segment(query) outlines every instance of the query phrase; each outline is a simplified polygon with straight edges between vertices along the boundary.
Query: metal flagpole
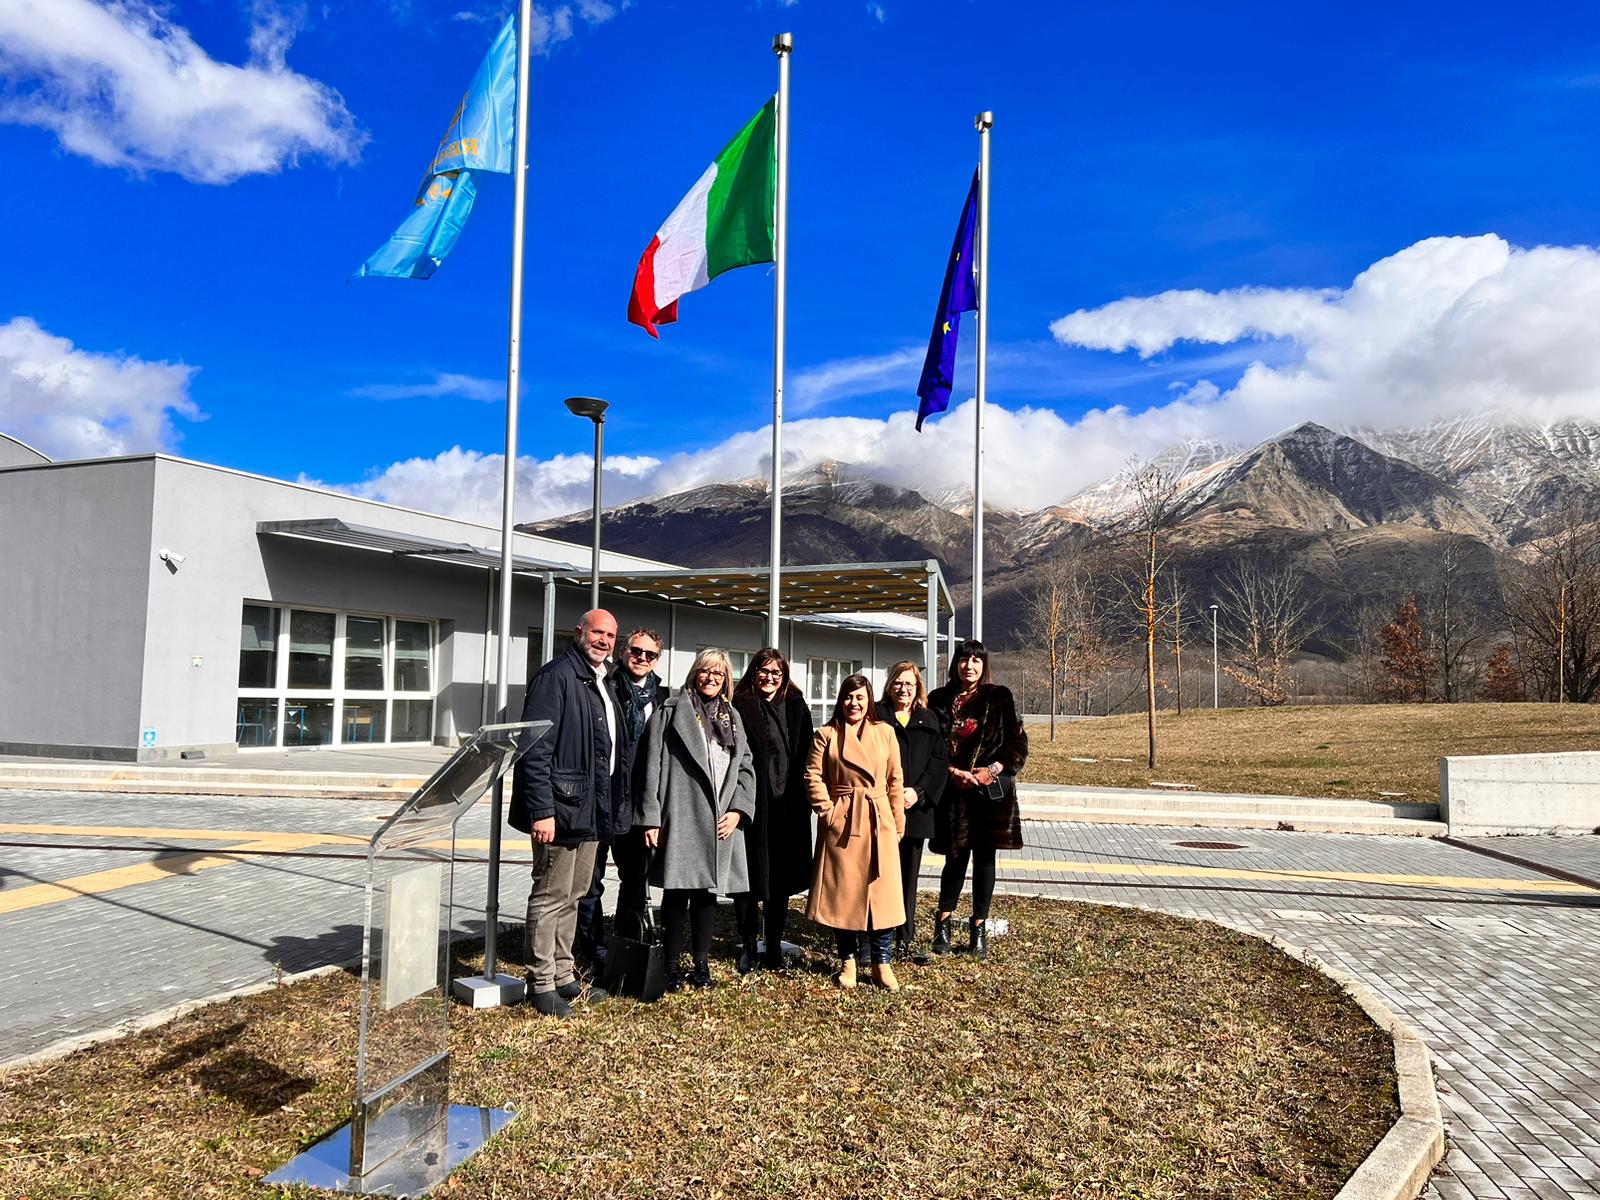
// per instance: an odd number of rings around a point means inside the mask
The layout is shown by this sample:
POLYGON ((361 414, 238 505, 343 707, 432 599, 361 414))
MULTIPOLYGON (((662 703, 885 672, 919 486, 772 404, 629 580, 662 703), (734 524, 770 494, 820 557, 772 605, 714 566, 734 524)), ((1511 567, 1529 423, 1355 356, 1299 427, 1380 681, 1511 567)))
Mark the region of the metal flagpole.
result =
MULTIPOLYGON (((517 102, 513 177, 514 195, 503 484, 498 638, 495 711, 500 722, 507 718, 511 648, 514 519, 522 310, 524 238, 528 131, 527 126, 532 0, 520 0, 518 20, 517 102)), ((526 984, 510 976, 500 975, 497 969, 497 948, 503 795, 501 782, 497 780, 492 791, 489 836, 487 892, 485 908, 485 963, 483 976, 456 980, 456 991, 476 1009, 520 1002, 526 984)))
POLYGON ((774 280, 775 284, 771 506, 771 524, 768 645, 776 647, 779 643, 782 490, 782 431, 785 344, 786 232, 788 157, 789 58, 793 48, 792 33, 782 33, 774 37, 773 50, 779 61, 779 85, 776 116, 776 163, 774 233, 774 280))
POLYGON ((987 383, 989 183, 990 179, 990 131, 993 125, 993 113, 985 110, 975 117, 975 126, 980 135, 980 161, 978 207, 978 250, 977 254, 978 284, 974 481, 972 638, 981 641, 983 636, 983 561, 984 539, 983 478, 983 418, 987 383))

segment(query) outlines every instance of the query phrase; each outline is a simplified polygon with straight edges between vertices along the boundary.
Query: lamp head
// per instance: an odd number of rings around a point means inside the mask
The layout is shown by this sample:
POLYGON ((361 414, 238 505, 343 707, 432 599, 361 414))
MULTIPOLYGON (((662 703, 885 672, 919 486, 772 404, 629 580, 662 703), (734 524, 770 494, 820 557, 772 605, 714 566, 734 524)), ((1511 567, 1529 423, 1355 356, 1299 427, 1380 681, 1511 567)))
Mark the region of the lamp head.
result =
POLYGON ((567 409, 575 415, 593 420, 597 423, 603 421, 605 412, 609 406, 608 402, 598 398, 578 396, 566 398, 564 403, 567 409))

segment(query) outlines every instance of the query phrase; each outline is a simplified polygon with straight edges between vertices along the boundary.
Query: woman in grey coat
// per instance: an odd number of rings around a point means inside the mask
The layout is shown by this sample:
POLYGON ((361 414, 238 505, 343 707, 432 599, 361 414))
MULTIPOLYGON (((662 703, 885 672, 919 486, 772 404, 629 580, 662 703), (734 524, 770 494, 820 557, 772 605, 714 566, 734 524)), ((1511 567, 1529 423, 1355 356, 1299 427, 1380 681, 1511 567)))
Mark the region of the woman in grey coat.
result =
POLYGON ((732 675, 730 659, 719 649, 704 649, 697 655, 681 692, 661 705, 647 727, 640 753, 644 755, 644 792, 640 808, 645 844, 653 851, 649 882, 664 889, 663 908, 668 991, 682 988, 680 964, 686 925, 692 920, 693 967, 688 981, 696 987, 711 987, 709 959, 716 896, 748 892, 749 882, 744 833, 755 812, 755 777, 752 756, 742 720, 731 703, 732 675))

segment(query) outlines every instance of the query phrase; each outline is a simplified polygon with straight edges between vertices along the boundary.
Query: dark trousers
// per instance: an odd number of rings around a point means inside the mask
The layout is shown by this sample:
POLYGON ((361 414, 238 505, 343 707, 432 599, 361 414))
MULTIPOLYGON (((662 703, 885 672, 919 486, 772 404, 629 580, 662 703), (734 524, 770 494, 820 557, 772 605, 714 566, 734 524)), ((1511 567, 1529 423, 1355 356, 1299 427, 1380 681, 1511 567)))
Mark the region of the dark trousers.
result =
POLYGON ((666 889, 663 894, 664 948, 668 972, 678 971, 687 927, 691 927, 691 951, 695 965, 706 965, 709 961, 717 896, 710 890, 666 889))
POLYGON ((897 933, 897 939, 906 945, 914 943, 916 936, 916 909, 920 869, 926 839, 906 837, 899 842, 899 855, 903 886, 906 921, 897 933))
POLYGON ((835 936, 838 958, 845 959, 854 957, 861 961, 864 951, 868 951, 872 965, 889 964, 893 962, 893 941, 896 929, 877 930, 872 928, 869 919, 869 927, 867 931, 835 929, 835 936))
MULTIPOLYGON (((608 855, 615 865, 619 878, 616 910, 613 919, 613 929, 618 928, 617 919, 629 914, 642 914, 648 903, 647 871, 648 867, 648 851, 644 844, 642 827, 634 827, 608 844, 602 842, 597 851, 592 879, 589 888, 579 903, 575 953, 580 958, 592 961, 606 943, 602 900, 608 855)), ((636 928, 630 923, 620 926, 625 929, 636 928)))
POLYGON ((970 858, 972 867, 973 919, 987 920, 994 890, 996 873, 996 850, 992 847, 974 847, 951 853, 947 858, 941 873, 939 909, 943 913, 953 912, 959 901, 970 858))
POLYGON ((762 935, 768 954, 775 954, 780 951, 789 911, 786 899, 770 899, 759 902, 753 892, 733 896, 737 931, 741 942, 752 942, 762 935))

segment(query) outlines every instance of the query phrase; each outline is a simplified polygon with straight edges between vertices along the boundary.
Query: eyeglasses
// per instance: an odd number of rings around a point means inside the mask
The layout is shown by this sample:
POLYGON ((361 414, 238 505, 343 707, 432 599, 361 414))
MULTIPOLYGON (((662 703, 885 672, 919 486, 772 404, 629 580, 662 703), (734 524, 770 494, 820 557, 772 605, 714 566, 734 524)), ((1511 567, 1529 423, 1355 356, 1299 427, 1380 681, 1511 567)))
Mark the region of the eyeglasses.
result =
POLYGON ((915 681, 893 681, 890 686, 892 690, 915 690, 915 681))
POLYGON ((653 651, 645 648, 630 645, 627 649, 627 652, 630 657, 636 658, 648 663, 657 661, 660 655, 660 651, 653 651))
POLYGON ((784 673, 781 669, 773 668, 761 668, 756 671, 756 676, 759 678, 782 679, 784 673))
POLYGON ((700 668, 696 673, 699 678, 720 680, 725 678, 725 673, 719 669, 700 668))

